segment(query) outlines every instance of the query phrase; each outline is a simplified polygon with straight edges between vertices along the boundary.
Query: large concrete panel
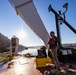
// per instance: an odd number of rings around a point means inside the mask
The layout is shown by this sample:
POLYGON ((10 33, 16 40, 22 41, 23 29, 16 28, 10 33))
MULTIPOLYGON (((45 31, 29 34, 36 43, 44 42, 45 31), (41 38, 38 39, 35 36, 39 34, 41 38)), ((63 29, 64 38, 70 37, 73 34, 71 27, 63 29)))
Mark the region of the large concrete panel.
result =
MULTIPOLYGON (((15 3, 18 2, 14 0, 14 3, 13 0, 10 1, 13 2, 15 6, 16 10, 17 13, 24 21, 33 31, 44 43, 47 47, 48 44, 47 44, 49 37, 49 35, 40 17, 32 1, 27 3, 28 4, 24 3, 26 4, 22 3, 25 5, 19 6, 16 7, 16 5, 19 5, 15 3)), ((19 1, 18 3, 20 3, 19 1)), ((27 1, 28 0, 26 0, 26 1, 27 1)))
POLYGON ((9 0, 9 1, 12 5, 13 7, 17 7, 21 5, 25 4, 33 0, 9 0))

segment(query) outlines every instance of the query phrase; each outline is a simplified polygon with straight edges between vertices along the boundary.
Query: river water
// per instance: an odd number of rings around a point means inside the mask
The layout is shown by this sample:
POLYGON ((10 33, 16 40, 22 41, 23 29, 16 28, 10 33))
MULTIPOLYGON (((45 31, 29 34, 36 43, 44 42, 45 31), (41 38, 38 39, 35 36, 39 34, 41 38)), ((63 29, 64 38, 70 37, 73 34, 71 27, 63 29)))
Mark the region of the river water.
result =
MULTIPOLYGON (((18 53, 20 54, 24 54, 29 53, 36 56, 37 54, 38 56, 38 51, 36 51, 40 48, 36 49, 34 48, 30 48, 27 50, 25 50, 21 52, 18 53)), ((46 51, 47 53, 47 50, 46 51)))

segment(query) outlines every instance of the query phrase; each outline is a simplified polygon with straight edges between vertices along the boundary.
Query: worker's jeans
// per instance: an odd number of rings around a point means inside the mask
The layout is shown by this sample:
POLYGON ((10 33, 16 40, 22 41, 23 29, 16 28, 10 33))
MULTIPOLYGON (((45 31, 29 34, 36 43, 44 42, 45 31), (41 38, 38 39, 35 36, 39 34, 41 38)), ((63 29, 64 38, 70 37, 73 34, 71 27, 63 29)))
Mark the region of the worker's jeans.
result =
POLYGON ((57 56, 57 52, 58 48, 57 47, 54 49, 49 49, 50 53, 51 51, 52 57, 52 63, 54 63, 57 69, 58 68, 60 67, 59 62, 57 56))

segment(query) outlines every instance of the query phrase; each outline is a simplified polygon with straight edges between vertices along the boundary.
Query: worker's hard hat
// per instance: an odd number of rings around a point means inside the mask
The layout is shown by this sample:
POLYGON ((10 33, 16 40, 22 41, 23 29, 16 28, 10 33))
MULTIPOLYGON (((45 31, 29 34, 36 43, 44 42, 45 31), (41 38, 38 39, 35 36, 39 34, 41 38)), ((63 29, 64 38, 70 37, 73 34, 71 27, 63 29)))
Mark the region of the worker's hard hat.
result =
POLYGON ((51 31, 50 34, 55 34, 54 31, 51 31))

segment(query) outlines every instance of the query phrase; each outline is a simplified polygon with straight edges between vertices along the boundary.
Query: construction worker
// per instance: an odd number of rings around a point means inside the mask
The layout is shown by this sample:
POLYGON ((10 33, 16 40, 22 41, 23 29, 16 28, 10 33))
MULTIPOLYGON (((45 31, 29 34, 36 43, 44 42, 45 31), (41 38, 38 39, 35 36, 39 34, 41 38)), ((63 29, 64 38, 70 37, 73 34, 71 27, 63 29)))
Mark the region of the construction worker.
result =
MULTIPOLYGON (((57 56, 58 44, 58 40, 56 36, 55 35, 54 31, 51 31, 50 34, 50 38, 48 42, 49 46, 49 47, 48 51, 49 49, 48 53, 49 51, 52 56, 52 63, 55 64, 55 68, 57 69, 61 69, 60 68, 59 62, 57 56)), ((49 55, 48 54, 48 56, 49 56, 49 55)))

